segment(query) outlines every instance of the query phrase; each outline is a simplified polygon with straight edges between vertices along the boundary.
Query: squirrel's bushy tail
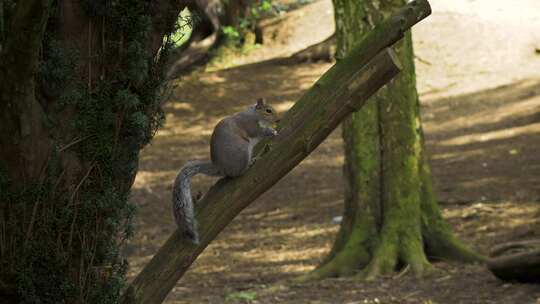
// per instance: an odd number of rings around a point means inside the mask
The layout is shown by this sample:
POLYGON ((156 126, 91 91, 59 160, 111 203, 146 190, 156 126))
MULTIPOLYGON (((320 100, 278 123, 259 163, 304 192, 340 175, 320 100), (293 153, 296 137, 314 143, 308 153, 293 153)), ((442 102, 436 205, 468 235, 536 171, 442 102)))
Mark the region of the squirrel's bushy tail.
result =
POLYGON ((179 172, 175 180, 173 187, 172 204, 174 217, 178 226, 194 244, 199 244, 198 226, 194 214, 194 207, 191 192, 191 178, 196 174, 201 173, 212 176, 221 176, 218 170, 211 162, 197 161, 189 161, 179 172))

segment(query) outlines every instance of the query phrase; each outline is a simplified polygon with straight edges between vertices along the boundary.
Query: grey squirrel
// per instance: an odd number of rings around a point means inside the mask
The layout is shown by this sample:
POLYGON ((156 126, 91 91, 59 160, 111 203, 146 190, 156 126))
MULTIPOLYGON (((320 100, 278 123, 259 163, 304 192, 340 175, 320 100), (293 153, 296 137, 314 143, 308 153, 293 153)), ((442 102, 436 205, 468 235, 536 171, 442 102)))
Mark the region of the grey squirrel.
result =
POLYGON ((227 117, 220 121, 215 127, 211 136, 210 149, 211 161, 190 161, 179 171, 173 186, 172 203, 174 218, 180 230, 195 244, 199 243, 198 227, 194 214, 193 199, 191 195, 191 178, 199 173, 211 176, 217 176, 236 177, 241 175, 252 165, 255 160, 253 156, 253 148, 261 139, 276 136, 278 132, 272 127, 278 120, 275 110, 260 97, 255 105, 249 107, 245 110, 227 117))

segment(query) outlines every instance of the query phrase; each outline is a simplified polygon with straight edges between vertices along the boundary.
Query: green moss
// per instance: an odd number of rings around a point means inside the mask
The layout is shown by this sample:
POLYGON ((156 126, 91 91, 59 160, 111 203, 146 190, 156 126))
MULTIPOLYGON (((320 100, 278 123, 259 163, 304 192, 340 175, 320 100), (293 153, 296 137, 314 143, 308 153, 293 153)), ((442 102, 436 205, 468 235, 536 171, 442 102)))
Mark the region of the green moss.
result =
POLYGON ((357 217, 352 229, 346 229, 350 231, 346 238, 338 239, 334 245, 333 254, 329 254, 329 258, 313 271, 305 275, 298 278, 300 282, 319 279, 327 277, 344 276, 353 274, 368 264, 371 259, 372 248, 378 243, 377 236, 374 232, 374 224, 368 212, 360 212, 363 214, 357 217))
POLYGON ((458 239, 454 235, 451 228, 442 216, 440 209, 437 204, 434 195, 430 178, 431 174, 428 167, 423 162, 426 160, 422 159, 421 167, 422 189, 422 201, 421 205, 422 211, 422 217, 421 221, 423 238, 425 242, 426 251, 429 257, 436 260, 451 260, 469 263, 480 262, 486 261, 486 257, 482 256, 471 249, 458 239))

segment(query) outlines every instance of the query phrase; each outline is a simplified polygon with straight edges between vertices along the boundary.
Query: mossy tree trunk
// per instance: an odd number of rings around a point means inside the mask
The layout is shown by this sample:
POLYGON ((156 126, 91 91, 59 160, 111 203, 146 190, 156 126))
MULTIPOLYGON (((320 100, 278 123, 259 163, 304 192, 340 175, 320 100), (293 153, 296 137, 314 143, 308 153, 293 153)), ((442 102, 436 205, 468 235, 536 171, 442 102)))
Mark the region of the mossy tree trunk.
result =
MULTIPOLYGON (((423 142, 418 99, 416 88, 411 33, 407 32, 405 37, 393 47, 403 65, 403 71, 384 88, 380 90, 362 110, 354 114, 343 123, 343 137, 345 144, 345 208, 343 221, 332 249, 321 265, 312 272, 300 278, 301 280, 346 275, 361 272, 367 279, 394 272, 398 266, 409 266, 416 274, 420 275, 431 268, 428 258, 448 259, 469 262, 481 261, 482 257, 467 248, 456 239, 442 217, 433 192, 429 167, 423 152, 423 142)), ((405 4, 406 0, 334 0, 337 40, 337 57, 343 57, 366 33, 387 16, 405 4)))
POLYGON ((170 0, 144 1, 73 1, 30 0, 26 1, 0 1, 0 259, 0 303, 116 303, 123 285, 126 264, 119 253, 120 243, 132 233, 129 223, 134 208, 128 202, 128 193, 137 170, 138 152, 151 138, 160 122, 160 92, 163 82, 163 67, 170 45, 168 36, 174 29, 178 13, 186 5, 179 1, 170 0))

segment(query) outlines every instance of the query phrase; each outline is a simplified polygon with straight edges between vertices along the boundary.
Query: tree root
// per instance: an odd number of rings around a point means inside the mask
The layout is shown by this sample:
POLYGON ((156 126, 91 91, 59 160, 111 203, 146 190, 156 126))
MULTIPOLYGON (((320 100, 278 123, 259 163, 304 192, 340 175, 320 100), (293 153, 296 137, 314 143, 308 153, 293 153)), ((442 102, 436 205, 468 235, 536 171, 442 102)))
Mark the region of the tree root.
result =
POLYGON ((369 252, 365 245, 363 235, 358 238, 349 239, 343 248, 337 252, 335 256, 327 262, 322 264, 314 270, 295 279, 296 282, 304 282, 318 280, 330 277, 350 276, 359 271, 364 266, 367 264, 370 258, 369 252))
POLYGON ((381 243, 377 247, 374 252, 373 258, 360 275, 360 276, 369 281, 374 280, 378 277, 388 275, 394 272, 396 266, 398 262, 397 242, 393 242, 388 239, 382 238, 381 243))
POLYGON ((417 277, 421 277, 430 274, 433 270, 433 266, 428 260, 424 251, 422 240, 419 235, 414 238, 405 238, 403 243, 401 252, 400 257, 406 264, 410 266, 412 271, 417 277))
POLYGON ((488 269, 501 280, 506 280, 524 282, 540 282, 540 249, 537 250, 525 252, 516 253, 505 256, 489 259, 487 263, 488 269))
POLYGON ((455 237, 449 225, 445 222, 436 206, 430 206, 430 210, 426 212, 425 206, 422 206, 423 213, 426 214, 422 228, 423 238, 426 246, 426 250, 428 257, 434 260, 438 260, 453 261, 467 263, 481 263, 486 262, 487 258, 471 249, 455 237))
MULTIPOLYGON (((330 260, 309 273, 298 278, 295 282, 303 282, 323 279, 328 277, 332 277, 352 275, 357 272, 359 277, 369 281, 395 273, 398 265, 419 278, 429 275, 436 269, 428 260, 428 256, 437 260, 450 260, 470 263, 487 261, 485 257, 472 251, 453 236, 448 226, 439 224, 438 229, 432 229, 425 233, 411 227, 406 228, 394 225, 394 231, 388 227, 381 232, 380 240, 372 250, 373 254, 369 254, 369 249, 365 247, 355 247, 349 245, 350 241, 330 260)), ((354 237, 355 233, 350 236, 354 237)))
POLYGON ((363 276, 366 280, 374 280, 382 276, 390 275, 396 271, 396 267, 401 261, 404 265, 404 268, 409 268, 416 277, 421 277, 429 273, 433 270, 433 266, 428 261, 424 252, 420 235, 417 233, 405 233, 400 236, 398 242, 391 242, 387 237, 386 244, 382 243, 377 249, 373 259, 364 271, 363 276))
POLYGON ((510 251, 520 251, 533 250, 540 249, 540 240, 525 240, 522 241, 509 242, 492 247, 490 252, 490 256, 495 257, 500 256, 509 252, 510 251))
POLYGON ((526 240, 506 243, 499 245, 493 247, 491 251, 491 257, 487 262, 487 266, 490 271, 501 280, 513 280, 521 282, 540 282, 540 240, 526 240))

